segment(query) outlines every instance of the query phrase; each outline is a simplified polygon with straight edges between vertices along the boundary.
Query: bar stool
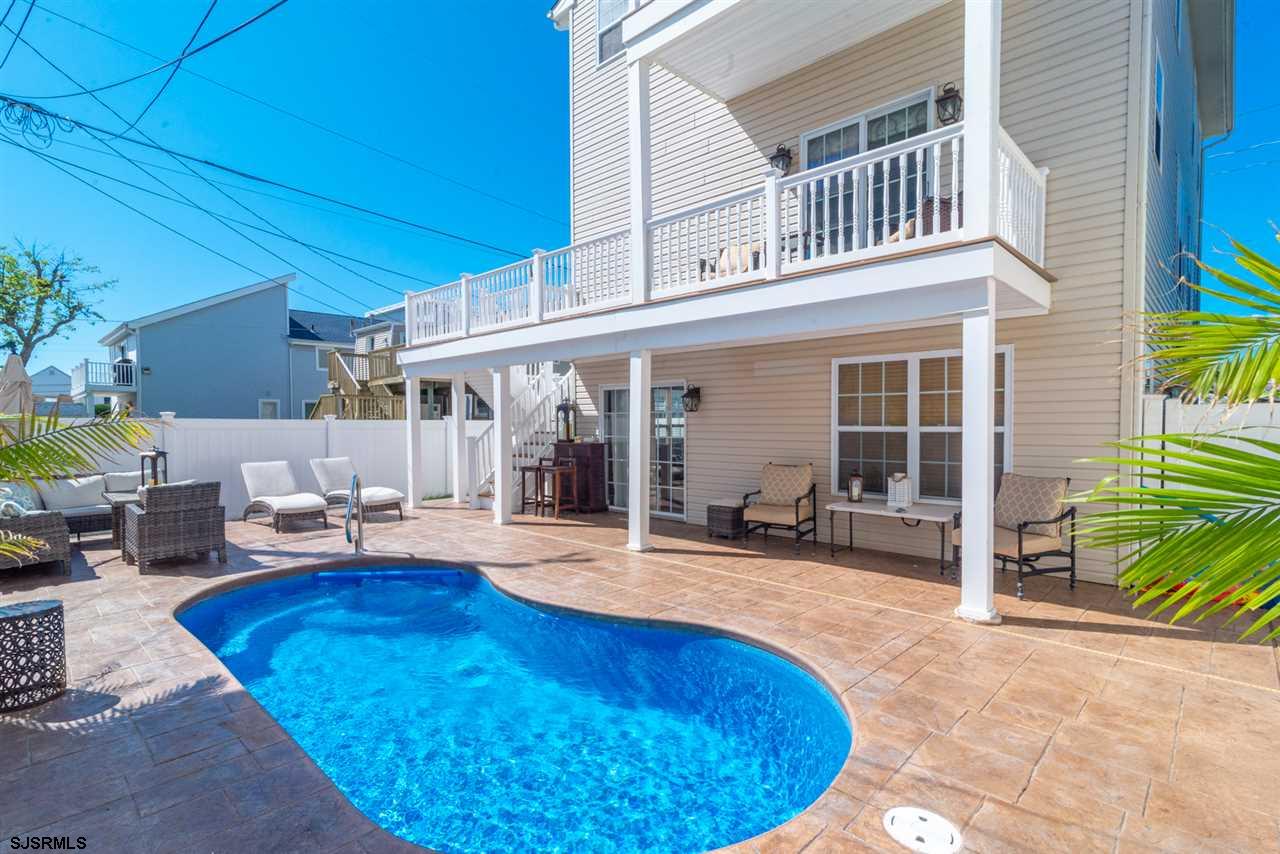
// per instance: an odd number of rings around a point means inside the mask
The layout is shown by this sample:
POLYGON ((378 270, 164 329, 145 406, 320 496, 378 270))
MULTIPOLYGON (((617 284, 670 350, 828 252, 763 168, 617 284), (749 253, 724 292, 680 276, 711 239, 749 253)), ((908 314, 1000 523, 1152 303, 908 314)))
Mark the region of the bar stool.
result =
POLYGON ((550 504, 555 519, 559 519, 561 510, 571 510, 576 513, 582 512, 579 499, 576 461, 571 458, 560 458, 555 461, 554 465, 544 468, 544 477, 550 476, 551 489, 550 504), (565 489, 566 480, 569 488, 565 489))
POLYGON ((520 465, 518 471, 520 476, 521 498, 521 514, 525 513, 528 507, 532 505, 534 514, 540 515, 543 507, 546 503, 545 492, 544 463, 550 462, 544 458, 533 464, 520 465), (534 492, 532 497, 528 496, 527 487, 528 475, 532 475, 534 482, 534 492))

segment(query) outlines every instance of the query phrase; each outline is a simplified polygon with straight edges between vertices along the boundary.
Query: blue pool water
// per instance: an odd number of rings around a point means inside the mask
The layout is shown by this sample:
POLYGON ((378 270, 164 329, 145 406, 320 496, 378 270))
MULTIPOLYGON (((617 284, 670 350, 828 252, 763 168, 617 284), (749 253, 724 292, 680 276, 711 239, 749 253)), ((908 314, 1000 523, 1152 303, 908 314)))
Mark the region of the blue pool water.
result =
POLYGON ((180 621, 212 650, 364 814, 401 838, 447 852, 558 851, 700 851, 742 840, 782 823, 814 801, 835 778, 851 745, 850 724, 830 694, 805 671, 757 648, 711 634, 638 625, 536 609, 501 594, 482 578, 455 569, 322 572, 258 584, 204 600, 179 614, 180 621))

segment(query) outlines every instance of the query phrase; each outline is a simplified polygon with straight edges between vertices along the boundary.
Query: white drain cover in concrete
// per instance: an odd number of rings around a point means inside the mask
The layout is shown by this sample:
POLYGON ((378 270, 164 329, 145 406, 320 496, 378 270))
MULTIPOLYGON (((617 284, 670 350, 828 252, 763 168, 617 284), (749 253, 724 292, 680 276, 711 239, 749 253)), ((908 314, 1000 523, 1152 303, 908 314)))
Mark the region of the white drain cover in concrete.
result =
POLYGON ((961 849, 962 837, 953 824, 937 814, 921 808, 900 806, 889 809, 884 815, 883 822, 886 831, 893 839, 912 851, 922 854, 953 854, 961 849))

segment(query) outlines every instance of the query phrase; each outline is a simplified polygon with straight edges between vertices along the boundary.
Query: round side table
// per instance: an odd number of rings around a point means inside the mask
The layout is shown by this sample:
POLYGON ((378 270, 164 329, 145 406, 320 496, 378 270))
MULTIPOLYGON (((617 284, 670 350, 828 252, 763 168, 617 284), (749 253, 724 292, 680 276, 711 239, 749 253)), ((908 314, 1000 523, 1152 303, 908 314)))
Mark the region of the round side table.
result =
POLYGON ((0 712, 8 712, 27 708, 50 700, 62 694, 66 688, 66 666, 63 604, 56 600, 39 600, 0 607, 0 712))
POLYGON ((708 537, 721 537, 735 539, 744 536, 743 502, 741 498, 724 498, 709 502, 707 508, 707 529, 708 537))

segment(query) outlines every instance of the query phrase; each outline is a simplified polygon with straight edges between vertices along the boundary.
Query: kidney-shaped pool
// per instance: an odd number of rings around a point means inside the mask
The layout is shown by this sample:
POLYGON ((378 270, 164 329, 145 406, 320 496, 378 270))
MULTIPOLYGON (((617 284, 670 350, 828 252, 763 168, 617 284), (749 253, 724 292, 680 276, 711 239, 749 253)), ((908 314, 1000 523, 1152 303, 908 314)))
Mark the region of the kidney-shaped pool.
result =
POLYGON ((701 851, 740 841, 781 824, 813 802, 835 778, 851 746, 850 723, 831 694, 803 669, 763 650, 725 637, 692 630, 647 626, 532 607, 500 593, 474 573, 445 568, 381 568, 316 573, 255 584, 203 600, 178 614, 180 622, 209 647, 366 816, 406 840, 443 851, 701 851))

